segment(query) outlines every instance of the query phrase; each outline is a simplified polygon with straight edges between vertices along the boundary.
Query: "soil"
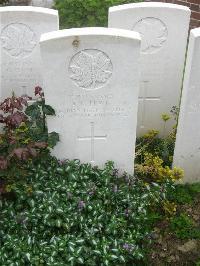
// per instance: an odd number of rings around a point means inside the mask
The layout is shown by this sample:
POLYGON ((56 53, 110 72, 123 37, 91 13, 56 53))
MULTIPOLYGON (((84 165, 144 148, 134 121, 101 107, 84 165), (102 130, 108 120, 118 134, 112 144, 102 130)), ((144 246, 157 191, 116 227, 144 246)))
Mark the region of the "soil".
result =
MULTIPOLYGON (((169 226, 169 221, 165 220, 156 225, 154 229, 154 242, 151 247, 151 252, 149 256, 149 265, 156 266, 167 266, 165 265, 182 266, 187 265, 192 266, 192 265, 196 266, 200 266, 200 239, 185 239, 183 240, 178 238, 174 233, 170 231, 169 226)), ((200 194, 195 200, 192 205, 187 204, 178 206, 177 211, 187 213, 189 217, 193 219, 195 226, 200 227, 200 194)))

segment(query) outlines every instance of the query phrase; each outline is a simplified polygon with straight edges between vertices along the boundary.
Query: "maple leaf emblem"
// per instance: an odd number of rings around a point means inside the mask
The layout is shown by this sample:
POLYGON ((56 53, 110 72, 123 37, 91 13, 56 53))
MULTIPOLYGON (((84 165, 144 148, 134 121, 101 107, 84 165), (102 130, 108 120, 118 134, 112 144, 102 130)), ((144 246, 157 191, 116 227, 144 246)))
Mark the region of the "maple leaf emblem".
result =
POLYGON ((141 20, 135 25, 134 30, 140 33, 142 38, 142 52, 144 53, 148 53, 155 52, 161 48, 166 40, 167 40, 167 33, 168 35, 167 29, 164 23, 158 19, 149 17, 141 20))
POLYGON ((5 27, 2 31, 1 37, 2 47, 11 55, 17 57, 23 57, 32 52, 32 51, 36 45, 37 44, 35 34, 27 25, 19 23, 14 23, 5 27))
POLYGON ((71 74, 70 76, 72 80, 74 80, 77 85, 82 88, 89 90, 96 89, 102 86, 102 84, 106 83, 109 78, 111 77, 112 73, 112 65, 111 61, 107 55, 100 51, 90 49, 92 50, 88 50, 82 51, 75 55, 72 60, 70 64, 70 70, 71 74))

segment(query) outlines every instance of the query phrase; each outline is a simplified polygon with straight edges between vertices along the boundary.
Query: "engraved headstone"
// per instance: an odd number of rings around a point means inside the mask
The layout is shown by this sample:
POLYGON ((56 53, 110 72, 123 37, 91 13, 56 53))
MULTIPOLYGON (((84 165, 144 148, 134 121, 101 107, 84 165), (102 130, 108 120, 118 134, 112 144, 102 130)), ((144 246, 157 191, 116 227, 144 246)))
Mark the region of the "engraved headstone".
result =
POLYGON ((41 34, 58 29, 58 15, 57 11, 45 8, 29 7, 2 7, 0 10, 0 39, 1 51, 0 56, 1 68, 0 79, 1 77, 0 94, 0 99, 10 96, 13 91, 17 95, 27 94, 33 96, 34 87, 39 85, 42 86, 41 59, 40 55, 39 42, 41 34))
POLYGON ((42 35, 41 40, 41 52, 43 63, 43 70, 45 82, 45 92, 46 102, 54 107, 56 111, 56 117, 48 119, 48 126, 50 131, 57 131, 60 135, 60 143, 54 148, 54 154, 61 159, 66 158, 73 159, 77 158, 84 162, 88 162, 94 165, 102 166, 106 161, 111 160, 115 162, 117 167, 133 174, 135 140, 136 134, 137 113, 139 85, 139 68, 140 38, 138 33, 122 30, 102 28, 84 28, 78 29, 65 30, 42 35))
POLYGON ((141 50, 141 68, 140 91, 139 99, 138 122, 137 135, 140 136, 147 132, 150 128, 159 130, 161 136, 168 134, 172 127, 174 121, 169 121, 165 127, 161 117, 161 113, 170 113, 171 107, 179 105, 185 56, 189 23, 190 15, 190 11, 187 7, 178 5, 163 3, 137 3, 118 6, 110 8, 109 13, 109 27, 126 29, 136 31, 140 33, 142 39, 141 50))
POLYGON ((187 59, 184 81, 180 111, 177 133, 176 140, 174 156, 174 165, 183 168, 185 173, 183 182, 200 182, 200 60, 199 62, 200 54, 200 28, 191 30, 190 37, 187 59))

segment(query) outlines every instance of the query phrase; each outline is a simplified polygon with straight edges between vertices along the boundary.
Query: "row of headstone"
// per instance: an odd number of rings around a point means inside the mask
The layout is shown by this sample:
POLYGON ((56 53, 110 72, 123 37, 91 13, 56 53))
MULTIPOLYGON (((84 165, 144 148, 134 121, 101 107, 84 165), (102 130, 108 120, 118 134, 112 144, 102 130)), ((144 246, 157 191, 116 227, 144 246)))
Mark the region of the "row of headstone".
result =
POLYGON ((140 102, 138 135, 153 127, 162 130, 162 126, 160 117, 162 112, 169 112, 173 105, 179 105, 187 40, 190 12, 188 8, 169 4, 160 4, 156 3, 150 4, 143 3, 127 5, 111 8, 109 15, 109 29, 75 29, 44 34, 41 40, 41 49, 44 65, 43 69, 47 102, 55 107, 57 117, 49 119, 49 129, 58 131, 62 139, 53 152, 59 159, 67 158, 79 158, 83 162, 88 162, 102 166, 108 160, 113 160, 116 164, 117 168, 125 170, 129 173, 133 173, 133 154, 135 143, 136 114, 138 105, 137 72, 141 70, 140 87, 140 102), (118 28, 129 29, 126 35, 130 40, 132 30, 138 31, 142 37, 140 64, 138 60, 138 51, 133 42, 131 50, 124 41, 124 33, 118 28), (65 127, 70 124, 74 127, 65 127), (179 39, 176 38, 179 31, 179 39))
POLYGON ((138 127, 138 137, 151 128, 159 129, 163 136, 170 131, 171 125, 163 132, 163 126, 160 117, 163 112, 169 112, 173 105, 178 106, 180 97, 190 13, 189 8, 171 4, 151 3, 140 3, 127 5, 111 8, 109 14, 109 25, 110 29, 100 28, 75 29, 58 31, 58 16, 57 11, 40 8, 24 7, 8 7, 0 9, 1 23, 1 55, 1 86, 0 90, 2 99, 10 95, 12 90, 17 94, 32 93, 32 89, 37 85, 44 86, 47 103, 51 104, 56 109, 56 117, 48 121, 50 130, 54 130, 60 133, 61 141, 53 153, 60 158, 78 158, 82 161, 102 166, 107 160, 113 160, 118 168, 133 173, 133 167, 138 105, 138 96, 139 96, 138 127), (139 55, 140 37, 134 31, 139 32, 142 38, 141 52, 139 55), (39 40, 42 33, 54 31, 41 36, 41 56, 39 46, 39 40), (43 60, 43 70, 41 67, 43 60), (141 74, 139 79, 139 69, 141 74))

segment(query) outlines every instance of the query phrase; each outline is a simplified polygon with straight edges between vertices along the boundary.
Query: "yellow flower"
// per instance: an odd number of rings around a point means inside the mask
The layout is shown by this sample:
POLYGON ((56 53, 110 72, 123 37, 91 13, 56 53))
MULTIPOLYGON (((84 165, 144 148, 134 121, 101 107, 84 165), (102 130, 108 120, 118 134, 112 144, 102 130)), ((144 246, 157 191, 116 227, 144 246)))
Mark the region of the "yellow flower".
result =
POLYGON ((28 144, 31 140, 31 138, 28 138, 22 141, 23 144, 28 144))
POLYGON ((149 130, 143 137, 146 139, 153 138, 157 136, 159 132, 158 130, 149 130))
POLYGON ((7 185, 5 189, 7 193, 8 192, 11 192, 12 188, 12 186, 11 185, 7 185))
POLYGON ((27 187, 26 191, 27 191, 28 194, 31 194, 33 191, 31 186, 27 187))
POLYGON ((22 122, 16 130, 17 133, 23 133, 28 131, 28 128, 26 124, 24 123, 26 122, 22 122))
POLYGON ((166 201, 168 200, 164 201, 163 206, 163 208, 166 214, 170 215, 170 216, 175 214, 176 212, 177 206, 174 202, 166 201))
POLYGON ((168 113, 163 113, 165 114, 162 114, 162 119, 165 123, 167 121, 171 118, 170 115, 166 114, 168 113))
POLYGON ((183 178, 184 174, 184 170, 180 168, 176 167, 175 166, 172 170, 172 180, 179 180, 183 178))

